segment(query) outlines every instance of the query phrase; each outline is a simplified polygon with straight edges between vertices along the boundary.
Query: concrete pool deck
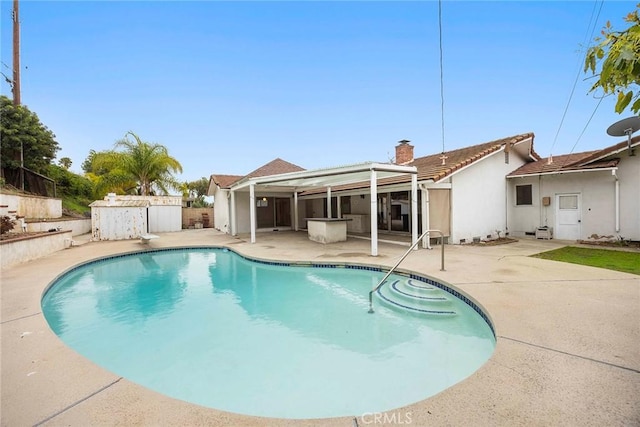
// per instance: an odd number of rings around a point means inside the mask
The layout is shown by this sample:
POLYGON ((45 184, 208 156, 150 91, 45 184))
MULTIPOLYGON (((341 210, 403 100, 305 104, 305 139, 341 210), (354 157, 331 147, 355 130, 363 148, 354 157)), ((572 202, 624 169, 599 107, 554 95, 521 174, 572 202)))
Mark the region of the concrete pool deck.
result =
MULTIPOLYGON (((518 242, 499 246, 446 246, 446 271, 440 271, 440 247, 412 252, 400 268, 424 273, 460 288, 479 302, 493 319, 497 337, 496 351, 489 361, 469 378, 426 400, 383 414, 355 414, 359 426, 372 425, 459 426, 534 425, 640 425, 640 276, 613 271, 532 258, 528 255, 564 246, 567 242, 522 239, 518 242)), ((143 245, 140 241, 88 242, 40 259, 5 269, 1 271, 1 395, 0 420, 2 426, 44 425, 152 425, 267 426, 355 426, 353 417, 313 420, 281 420, 244 416, 210 409, 166 397, 102 369, 64 345, 49 328, 41 312, 40 302, 44 289, 59 274, 78 263, 108 255, 145 249, 184 246, 225 245, 248 256, 289 260, 332 261, 393 266, 407 247, 381 243, 378 257, 370 257, 370 241, 359 239, 328 245, 308 241, 306 232, 259 233, 255 244, 208 229, 159 234, 160 238, 143 245)))

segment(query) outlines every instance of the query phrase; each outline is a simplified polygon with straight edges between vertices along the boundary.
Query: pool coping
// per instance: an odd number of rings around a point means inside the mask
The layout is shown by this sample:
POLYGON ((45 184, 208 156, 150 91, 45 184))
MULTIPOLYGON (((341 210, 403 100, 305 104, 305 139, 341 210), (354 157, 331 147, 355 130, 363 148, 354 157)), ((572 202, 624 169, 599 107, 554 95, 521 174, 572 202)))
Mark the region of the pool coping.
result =
MULTIPOLYGON (((633 424, 640 421, 637 409, 640 397, 639 315, 640 278, 628 274, 528 258, 525 254, 561 246, 561 242, 524 241, 508 249, 447 247, 450 266, 442 279, 468 294, 490 312, 496 328, 497 344, 493 357, 472 376, 435 396, 385 415, 388 425, 394 420, 416 425, 613 424, 633 424), (602 318, 592 303, 595 297, 605 306, 615 308, 602 318), (530 284, 531 273, 540 273, 539 284, 530 284), (479 283, 473 275, 492 279, 479 283), (604 283, 609 293, 601 292, 604 283)), ((2 271, 2 425, 28 424, 79 425, 93 424, 234 425, 326 425, 353 426, 354 418, 347 417, 318 420, 280 420, 243 416, 205 408, 168 398, 104 371, 66 347, 49 329, 37 306, 47 285, 81 260, 94 259, 102 255, 129 252, 145 252, 137 242, 90 243, 90 250, 74 248, 2 271)), ((351 242, 321 249, 294 235, 272 237, 274 250, 267 237, 260 246, 213 232, 199 234, 166 233, 153 247, 179 247, 186 237, 201 241, 187 247, 211 246, 211 239, 218 239, 216 245, 253 257, 257 253, 277 254, 296 260, 305 255, 323 264, 327 253, 338 258, 365 251, 368 243, 351 242)), ((408 259, 406 270, 432 275, 440 263, 437 254, 420 251, 408 259)), ((376 262, 387 265, 405 249, 392 245, 384 247, 376 262)), ((376 424, 375 414, 355 414, 360 425, 376 424)), ((360 259, 373 260, 363 255, 360 259)))

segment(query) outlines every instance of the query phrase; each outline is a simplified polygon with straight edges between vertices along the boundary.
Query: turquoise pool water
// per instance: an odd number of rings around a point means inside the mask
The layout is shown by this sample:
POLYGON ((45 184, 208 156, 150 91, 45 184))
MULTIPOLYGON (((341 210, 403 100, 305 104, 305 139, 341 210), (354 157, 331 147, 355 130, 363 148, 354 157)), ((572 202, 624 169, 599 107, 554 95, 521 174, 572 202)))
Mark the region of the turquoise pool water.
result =
MULTIPOLYGON (((375 302, 376 314, 368 314, 368 292, 383 277, 383 272, 342 268, 290 267, 254 262, 225 249, 204 248, 156 251, 115 257, 80 266, 56 280, 42 299, 43 312, 52 330, 70 347, 106 369, 139 384, 175 398, 226 411, 259 416, 286 418, 312 418, 351 416, 387 411, 427 398, 466 378, 484 364, 494 351, 496 337, 479 314, 462 301, 441 290, 435 290, 448 298, 447 309, 457 314, 450 316, 416 316, 385 306, 379 298, 375 302)), ((391 276, 394 281, 407 277, 391 276)))

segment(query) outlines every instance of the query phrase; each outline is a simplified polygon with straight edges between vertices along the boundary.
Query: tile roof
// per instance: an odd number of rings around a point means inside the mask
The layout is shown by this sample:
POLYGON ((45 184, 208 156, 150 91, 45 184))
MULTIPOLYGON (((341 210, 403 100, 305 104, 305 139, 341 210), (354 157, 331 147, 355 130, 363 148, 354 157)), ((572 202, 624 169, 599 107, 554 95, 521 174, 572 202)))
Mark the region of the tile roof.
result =
POLYGON ((244 176, 240 175, 214 174, 210 178, 218 187, 227 189, 237 182, 245 178, 250 178, 266 176, 299 171, 303 171, 306 169, 286 161, 279 158, 277 158, 244 176))
MULTIPOLYGON (((526 133, 484 143, 445 152, 446 159, 444 165, 442 165, 442 153, 435 154, 417 158, 405 165, 410 166, 415 166, 418 171, 418 181, 432 180, 435 182, 439 181, 447 177, 466 166, 471 164, 487 156, 492 153, 500 150, 507 144, 516 144, 534 138, 534 133, 526 133)), ((388 178, 379 180, 379 185, 389 185, 410 182, 411 177, 406 175, 392 178, 388 178)), ((333 187, 331 188, 336 191, 345 190, 354 190, 369 187, 369 181, 333 187)), ((315 189, 303 192, 302 194, 313 194, 326 191, 325 189, 315 189)), ((531 148, 531 155, 533 159, 540 159, 539 155, 531 148)))
POLYGON ((243 176, 237 175, 228 175, 218 174, 216 175, 211 175, 210 179, 220 188, 229 188, 232 184, 236 182, 243 178, 243 176))
MULTIPOLYGON (((444 153, 445 158, 445 165, 442 164, 442 153, 427 156, 418 158, 407 165, 412 166, 416 166, 418 170, 418 180, 433 180, 435 183, 452 174, 456 171, 481 159, 492 153, 500 150, 507 144, 516 144, 534 137, 534 133, 526 133, 480 144, 449 151, 444 153)), ((532 149, 532 154, 535 159, 539 157, 532 149)))
POLYGON ((272 161, 249 173, 243 178, 251 178, 274 175, 292 172, 304 171, 305 169, 299 166, 286 161, 279 158, 277 158, 272 161))
MULTIPOLYGON (((618 153, 628 147, 628 142, 624 141, 602 149, 564 155, 552 156, 552 162, 549 164, 549 158, 544 158, 534 162, 526 164, 507 175, 508 177, 543 174, 554 173, 560 173, 569 171, 590 170, 615 167, 619 162, 619 158, 606 158, 618 153)), ((636 146, 640 144, 640 136, 632 138, 632 146, 636 146)))

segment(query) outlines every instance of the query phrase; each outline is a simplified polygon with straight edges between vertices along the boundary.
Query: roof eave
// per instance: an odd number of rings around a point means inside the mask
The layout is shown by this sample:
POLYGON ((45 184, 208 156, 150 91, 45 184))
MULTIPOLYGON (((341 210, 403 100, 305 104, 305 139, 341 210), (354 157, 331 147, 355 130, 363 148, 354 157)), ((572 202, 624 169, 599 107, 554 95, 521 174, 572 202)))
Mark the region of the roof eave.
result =
POLYGON ((538 176, 553 175, 557 175, 570 173, 587 172, 596 172, 607 171, 618 170, 618 167, 607 167, 605 168, 597 168, 581 169, 561 170, 545 172, 512 175, 508 175, 506 179, 515 178, 534 177, 538 176))

